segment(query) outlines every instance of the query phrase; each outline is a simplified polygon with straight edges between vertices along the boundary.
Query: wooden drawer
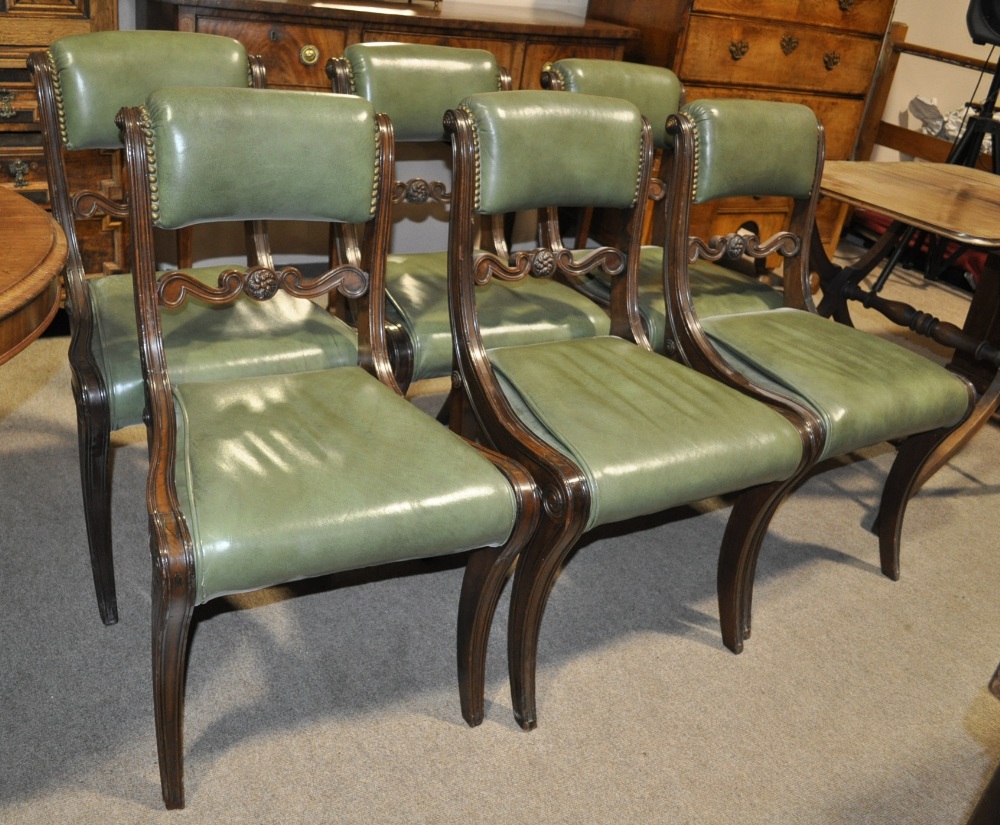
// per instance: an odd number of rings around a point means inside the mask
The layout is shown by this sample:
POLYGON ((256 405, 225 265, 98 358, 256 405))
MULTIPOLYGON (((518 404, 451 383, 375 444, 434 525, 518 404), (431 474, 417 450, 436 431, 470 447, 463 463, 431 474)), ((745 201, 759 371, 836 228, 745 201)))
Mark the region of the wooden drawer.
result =
POLYGON ((751 5, 745 0, 693 0, 692 11, 774 21, 780 21, 830 27, 853 32, 883 35, 891 19, 893 5, 882 0, 756 0, 751 5))
POLYGON ((686 100, 691 101, 707 98, 731 98, 735 96, 751 99, 762 99, 805 104, 813 110, 825 129, 826 159, 850 159, 853 154, 858 128, 864 109, 864 101, 854 98, 807 95, 755 89, 740 89, 735 92, 732 88, 691 85, 685 86, 686 100))
POLYGON ((41 146, 41 136, 37 133, 8 134, 0 133, 0 185, 9 186, 39 203, 47 203, 47 179, 44 152, 41 146))
POLYGON ((329 58, 341 55, 347 43, 347 27, 327 27, 231 18, 219 16, 198 16, 196 27, 198 32, 227 36, 243 43, 250 54, 260 55, 265 63, 268 87, 330 90, 331 83, 325 72, 325 66, 329 58))
POLYGON ((683 53, 677 73, 685 83, 731 84, 812 91, 834 94, 863 96, 867 94, 880 51, 880 40, 856 35, 843 35, 816 28, 692 14, 689 26, 683 37, 683 53))

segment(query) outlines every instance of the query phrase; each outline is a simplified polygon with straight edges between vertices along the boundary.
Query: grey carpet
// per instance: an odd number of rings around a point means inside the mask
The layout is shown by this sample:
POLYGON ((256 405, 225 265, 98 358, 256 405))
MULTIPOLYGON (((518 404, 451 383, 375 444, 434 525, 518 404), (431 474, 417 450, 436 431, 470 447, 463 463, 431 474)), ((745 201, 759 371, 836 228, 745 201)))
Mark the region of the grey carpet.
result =
MULTIPOLYGON (((540 728, 524 734, 511 718, 503 645, 506 595, 492 636, 485 723, 471 730, 460 720, 454 670, 454 619, 462 570, 455 562, 357 573, 230 599, 199 609, 191 650, 186 709, 186 811, 171 814, 162 809, 154 743, 149 668, 149 566, 144 509, 145 444, 141 429, 116 435, 114 525, 121 622, 106 629, 98 619, 84 539, 65 339, 44 339, 0 369, 0 822, 6 823, 704 823, 961 825, 1000 758, 1000 703, 985 690, 1000 657, 996 507, 1000 485, 1000 434, 991 426, 933 479, 912 505, 905 525, 901 580, 893 583, 879 574, 877 543, 868 530, 892 451, 884 447, 823 468, 779 511, 764 546, 755 591, 754 634, 739 657, 721 647, 715 598, 715 557, 729 508, 718 501, 595 534, 573 556, 554 589, 543 627, 538 675, 540 728)), ((933 310, 961 307, 962 298, 932 290, 923 301, 933 310)))

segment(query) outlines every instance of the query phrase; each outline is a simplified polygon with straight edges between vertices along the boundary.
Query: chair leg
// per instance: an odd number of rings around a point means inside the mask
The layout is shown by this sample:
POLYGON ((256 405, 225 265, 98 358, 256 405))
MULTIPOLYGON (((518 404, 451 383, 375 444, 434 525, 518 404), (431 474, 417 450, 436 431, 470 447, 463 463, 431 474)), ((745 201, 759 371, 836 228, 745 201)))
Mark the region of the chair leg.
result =
POLYGON ((913 436, 903 442, 893 463, 884 486, 876 521, 879 543, 881 567, 883 574, 894 581, 900 578, 900 544, 903 519, 908 502, 925 479, 925 467, 942 445, 951 435, 954 428, 945 428, 913 436))
POLYGON ((152 588, 153 605, 152 622, 152 665, 156 734, 162 794, 167 809, 184 808, 183 769, 183 720, 184 688, 193 604, 190 599, 170 592, 164 585, 162 572, 154 568, 152 588))
POLYGON ((491 627, 497 604, 512 563, 512 557, 502 552, 503 548, 484 548, 473 552, 469 555, 464 576, 458 614, 458 676, 462 715, 470 727, 478 726, 484 719, 486 657, 491 627))
POLYGON ((735 503, 726 528, 720 550, 717 578, 717 588, 723 644, 734 653, 739 654, 743 648, 743 643, 751 634, 751 624, 753 584, 759 552, 771 521, 778 508, 799 482, 801 475, 797 474, 792 479, 751 488, 740 494, 735 503))
POLYGON ((513 581, 511 601, 508 640, 508 666, 510 675, 513 710, 516 721, 523 730, 533 730, 537 725, 536 692, 535 682, 538 642, 542 618, 547 601, 563 562, 583 531, 569 518, 553 518, 547 513, 534 537, 522 553, 513 581))
POLYGON ((110 423, 107 405, 102 403, 87 403, 80 392, 75 392, 77 400, 78 440, 85 521, 94 583, 101 619, 106 626, 118 622, 111 528, 110 423))

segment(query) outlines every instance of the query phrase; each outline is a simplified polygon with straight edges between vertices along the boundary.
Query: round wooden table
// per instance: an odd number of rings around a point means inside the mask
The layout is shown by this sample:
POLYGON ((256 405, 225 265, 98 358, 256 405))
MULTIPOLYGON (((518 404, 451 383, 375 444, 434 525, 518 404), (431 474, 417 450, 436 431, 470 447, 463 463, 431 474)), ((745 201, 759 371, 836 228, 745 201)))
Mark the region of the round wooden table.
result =
POLYGON ((66 260, 67 244, 63 231, 45 210, 8 187, 0 186, 0 364, 10 359, 40 335, 50 323, 58 308, 60 291, 58 277, 66 260))

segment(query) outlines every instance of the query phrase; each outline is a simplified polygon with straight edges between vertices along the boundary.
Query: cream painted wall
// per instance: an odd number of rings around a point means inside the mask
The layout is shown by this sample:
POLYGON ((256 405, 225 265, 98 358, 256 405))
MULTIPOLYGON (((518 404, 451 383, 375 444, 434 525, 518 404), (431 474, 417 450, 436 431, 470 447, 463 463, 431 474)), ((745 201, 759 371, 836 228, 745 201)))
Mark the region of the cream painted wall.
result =
MULTIPOLYGON (((911 116, 906 124, 907 105, 917 95, 937 100, 938 108, 945 114, 961 107, 969 100, 982 100, 989 86, 990 76, 985 77, 977 93, 978 72, 905 54, 900 57, 893 85, 883 115, 883 120, 919 128, 921 123, 911 116)), ((897 0, 893 20, 908 24, 907 42, 982 59, 989 57, 991 47, 974 45, 966 27, 968 3, 963 0, 897 0)), ((873 157, 878 160, 897 160, 900 154, 879 147, 873 157)))

